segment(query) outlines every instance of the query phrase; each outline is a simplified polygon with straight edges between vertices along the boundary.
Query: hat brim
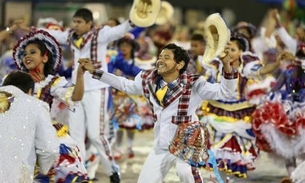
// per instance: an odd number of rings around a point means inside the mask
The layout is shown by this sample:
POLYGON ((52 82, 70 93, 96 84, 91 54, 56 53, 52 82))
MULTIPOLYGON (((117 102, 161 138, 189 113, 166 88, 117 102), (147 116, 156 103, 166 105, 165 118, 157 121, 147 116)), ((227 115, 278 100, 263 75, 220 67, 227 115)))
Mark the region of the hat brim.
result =
POLYGON ((160 0, 152 1, 152 4, 151 4, 147 6, 148 12, 147 14, 141 14, 141 11, 144 6, 143 1, 141 0, 134 0, 133 4, 130 11, 129 16, 130 20, 137 26, 140 27, 148 27, 154 24, 159 13, 161 8, 161 2, 160 0))
POLYGON ((205 52, 203 56, 202 62, 205 63, 210 63, 216 57, 223 53, 226 45, 229 42, 230 38, 230 31, 227 26, 226 22, 223 19, 219 13, 214 13, 207 17, 207 18, 204 25, 204 33, 206 40, 206 47, 205 52))
POLYGON ((38 31, 33 31, 29 33, 20 39, 18 43, 15 46, 13 50, 13 57, 18 70, 26 71, 27 70, 22 61, 23 55, 24 57, 24 52, 26 47, 30 41, 39 40, 43 41, 45 44, 47 49, 52 53, 53 59, 53 69, 56 70, 59 68, 61 62, 62 56, 62 50, 59 43, 56 40, 56 39, 47 32, 43 30, 36 30, 38 31))
POLYGON ((162 1, 161 4, 161 9, 156 20, 156 24, 161 25, 162 25, 169 21, 172 17, 174 13, 174 9, 172 5, 168 2, 166 1, 162 1))

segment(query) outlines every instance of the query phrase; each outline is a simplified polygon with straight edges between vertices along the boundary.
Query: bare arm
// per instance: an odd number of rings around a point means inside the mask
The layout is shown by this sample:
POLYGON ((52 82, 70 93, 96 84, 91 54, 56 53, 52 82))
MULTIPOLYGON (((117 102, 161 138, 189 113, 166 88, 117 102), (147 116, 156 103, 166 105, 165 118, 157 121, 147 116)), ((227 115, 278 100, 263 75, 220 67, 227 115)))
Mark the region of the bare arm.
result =
POLYGON ((4 39, 8 37, 17 29, 17 25, 14 24, 14 25, 0 32, 0 42, 4 40, 4 39))
POLYGON ((276 62, 268 64, 269 65, 265 65, 262 67, 261 68, 259 71, 260 76, 261 75, 265 75, 268 74, 272 72, 276 69, 279 68, 280 64, 280 61, 276 61, 276 62))
POLYGON ((78 66, 77 75, 76 81, 74 89, 72 96, 72 101, 78 101, 82 100, 82 99, 84 92, 84 74, 85 70, 83 68, 83 64, 82 60, 90 60, 88 59, 80 59, 79 63, 80 65, 78 66))
POLYGON ((294 53, 296 52, 297 46, 297 40, 292 37, 281 24, 280 16, 277 10, 276 9, 271 12, 271 13, 276 23, 277 31, 277 33, 280 38, 287 48, 294 53))
POLYGON ((281 89, 285 83, 285 72, 281 74, 277 80, 276 85, 270 90, 273 92, 277 91, 281 89))

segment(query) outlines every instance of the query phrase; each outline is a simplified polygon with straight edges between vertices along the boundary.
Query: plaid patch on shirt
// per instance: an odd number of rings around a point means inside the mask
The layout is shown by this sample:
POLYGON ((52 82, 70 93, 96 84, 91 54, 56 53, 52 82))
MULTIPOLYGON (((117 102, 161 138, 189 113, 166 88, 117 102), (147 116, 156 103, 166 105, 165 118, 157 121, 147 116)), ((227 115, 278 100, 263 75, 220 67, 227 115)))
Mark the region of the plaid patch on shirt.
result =
MULTIPOLYGON (((172 103, 177 99, 179 98, 179 102, 177 111, 177 115, 173 116, 172 117, 172 123, 177 124, 190 122, 192 118, 191 116, 187 116, 188 112, 189 101, 191 93, 191 89, 193 84, 200 76, 201 75, 188 74, 185 72, 180 75, 178 79, 171 83, 173 87, 170 92, 170 94, 167 100, 165 101, 164 106, 165 107, 169 106, 172 103)), ((153 70, 149 71, 143 71, 141 76, 142 78, 142 83, 144 96, 149 100, 150 96, 150 92, 152 94, 156 101, 158 101, 156 96, 155 93, 156 89, 155 85, 160 79, 160 75, 157 74, 157 70, 153 70)), ((150 103, 153 108, 153 105, 150 101, 150 103)), ((156 118, 155 114, 153 118, 156 118)))

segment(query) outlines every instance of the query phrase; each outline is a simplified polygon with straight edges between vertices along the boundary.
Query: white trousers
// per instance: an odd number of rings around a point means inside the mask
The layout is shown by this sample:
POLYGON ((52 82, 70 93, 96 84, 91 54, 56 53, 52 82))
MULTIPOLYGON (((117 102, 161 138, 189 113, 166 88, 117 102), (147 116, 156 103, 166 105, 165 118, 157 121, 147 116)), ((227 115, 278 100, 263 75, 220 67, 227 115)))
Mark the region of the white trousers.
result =
POLYGON ((99 90, 85 91, 82 101, 79 102, 74 111, 70 111, 69 126, 70 124, 70 134, 73 139, 77 142, 79 148, 80 148, 82 160, 85 161, 86 154, 85 143, 85 138, 87 133, 88 139, 93 146, 97 149, 99 155, 106 174, 109 176, 115 172, 115 165, 114 161, 110 160, 111 154, 109 144, 104 132, 105 124, 109 122, 107 110, 108 89, 97 89, 99 90))
POLYGON ((162 183, 168 172, 172 166, 176 166, 176 173, 182 183, 195 183, 196 179, 196 183, 200 183, 202 182, 202 178, 198 169, 190 166, 189 164, 185 162, 173 155, 167 150, 163 150, 155 146, 154 146, 152 150, 149 154, 143 166, 139 176, 138 183, 162 183))

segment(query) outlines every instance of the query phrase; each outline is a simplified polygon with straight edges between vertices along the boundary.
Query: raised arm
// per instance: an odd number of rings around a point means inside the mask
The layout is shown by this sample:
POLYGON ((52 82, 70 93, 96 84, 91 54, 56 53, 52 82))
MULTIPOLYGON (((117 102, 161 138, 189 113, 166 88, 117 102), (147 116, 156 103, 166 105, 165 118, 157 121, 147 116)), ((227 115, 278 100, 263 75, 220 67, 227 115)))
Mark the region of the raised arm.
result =
POLYGON ((277 27, 276 31, 278 35, 287 48, 293 53, 296 53, 297 47, 297 40, 292 37, 281 24, 280 16, 277 10, 273 10, 272 15, 273 16, 276 23, 276 27, 277 27))
POLYGON ((100 30, 98 37, 98 42, 108 43, 113 41, 119 39, 125 35, 125 33, 126 33, 131 30, 134 26, 131 21, 128 20, 123 23, 117 26, 113 27, 105 26, 101 29, 100 30))
POLYGON ((68 42, 68 40, 69 30, 64 31, 58 30, 52 30, 43 28, 41 29, 47 32, 53 36, 58 42, 58 43, 63 44, 67 44, 68 42))
POLYGON ((111 86, 125 93, 132 95, 143 95, 142 81, 141 72, 136 76, 134 80, 130 80, 123 77, 117 76, 113 74, 111 74, 102 70, 95 69, 91 62, 87 60, 86 64, 83 64, 83 68, 93 75, 93 78, 110 85, 111 86))
POLYGON ((15 25, 14 25, 10 27, 5 29, 6 30, 1 31, 0 34, 0 42, 4 40, 5 38, 9 37, 14 30, 16 30, 17 26, 15 25))
POLYGON ((136 76, 134 80, 130 80, 123 77, 117 76, 113 74, 108 73, 101 70, 94 70, 93 72, 89 72, 93 74, 93 78, 96 79, 97 79, 121 91, 130 95, 143 95, 142 83, 141 72, 136 76))
POLYGON ((204 100, 214 100, 229 99, 236 98, 237 83, 238 73, 236 72, 232 72, 232 74, 228 74, 224 73, 224 76, 221 76, 220 83, 210 83, 205 80, 204 77, 200 77, 193 86, 195 90, 198 94, 201 99, 204 100))

